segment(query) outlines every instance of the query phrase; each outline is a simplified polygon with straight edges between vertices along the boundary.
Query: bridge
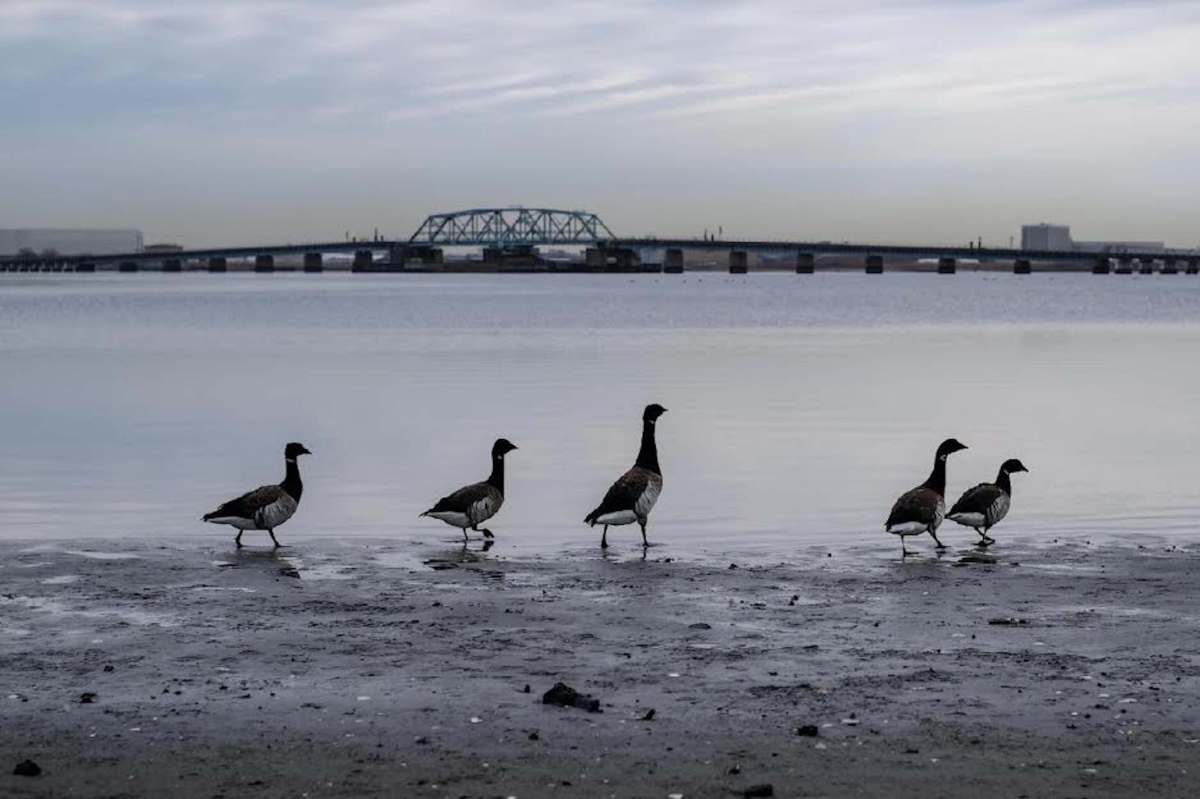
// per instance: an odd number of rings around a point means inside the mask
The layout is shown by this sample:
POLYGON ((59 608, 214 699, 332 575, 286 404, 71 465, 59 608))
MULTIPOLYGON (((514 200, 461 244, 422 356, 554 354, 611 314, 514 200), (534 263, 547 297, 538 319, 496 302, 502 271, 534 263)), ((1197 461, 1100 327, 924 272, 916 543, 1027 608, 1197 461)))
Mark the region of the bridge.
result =
POLYGON ((409 244, 417 246, 477 246, 502 247, 552 245, 577 245, 594 244, 616 238, 600 218, 593 213, 539 208, 512 207, 499 209, 477 209, 429 215, 409 240, 409 244))
POLYGON ((847 259, 860 258, 861 268, 871 274, 883 273, 886 263, 935 262, 938 273, 953 274, 961 261, 1011 263, 1013 273, 1025 274, 1054 263, 1054 270, 1073 268, 1101 274, 1164 273, 1200 274, 1200 253, 1043 251, 933 245, 925 246, 872 243, 696 239, 692 238, 617 237, 594 212, 517 207, 481 208, 429 215, 407 240, 388 239, 133 252, 101 255, 44 255, 23 257, 0 257, 0 271, 60 271, 93 272, 103 268, 127 273, 156 268, 167 273, 187 270, 228 271, 230 261, 252 261, 254 272, 276 272, 276 258, 295 258, 305 272, 324 272, 326 255, 349 256, 352 272, 469 271, 653 272, 682 273, 688 257, 726 258, 729 273, 750 272, 752 257, 769 259, 799 273, 815 272, 819 258, 837 257, 844 265, 847 259), (585 259, 581 262, 545 261, 536 250, 540 246, 585 248, 585 259), (444 258, 444 247, 482 247, 481 261, 447 263, 444 258))

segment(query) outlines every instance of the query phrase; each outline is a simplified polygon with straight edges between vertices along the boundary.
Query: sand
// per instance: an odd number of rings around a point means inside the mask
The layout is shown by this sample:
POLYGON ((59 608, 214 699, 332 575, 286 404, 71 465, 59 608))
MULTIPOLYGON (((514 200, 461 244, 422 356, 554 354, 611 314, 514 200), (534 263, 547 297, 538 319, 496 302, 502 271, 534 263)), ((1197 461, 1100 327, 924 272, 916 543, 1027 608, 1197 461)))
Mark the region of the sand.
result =
POLYGON ((194 543, 117 541, 0 545, 0 795, 21 797, 102 796, 730 797, 769 784, 775 796, 1115 796, 1200 794, 1200 637, 1200 547, 1001 541, 982 564, 969 546, 900 562, 894 540, 882 536, 878 546, 796 549, 779 563, 675 560, 668 545, 642 551, 624 543, 608 557, 584 547, 554 556, 517 556, 502 540, 492 550, 368 541, 235 551, 223 538, 194 543), (541 704, 542 695, 559 681, 600 700, 600 713, 541 704), (27 758, 44 770, 37 778, 10 775, 27 758))

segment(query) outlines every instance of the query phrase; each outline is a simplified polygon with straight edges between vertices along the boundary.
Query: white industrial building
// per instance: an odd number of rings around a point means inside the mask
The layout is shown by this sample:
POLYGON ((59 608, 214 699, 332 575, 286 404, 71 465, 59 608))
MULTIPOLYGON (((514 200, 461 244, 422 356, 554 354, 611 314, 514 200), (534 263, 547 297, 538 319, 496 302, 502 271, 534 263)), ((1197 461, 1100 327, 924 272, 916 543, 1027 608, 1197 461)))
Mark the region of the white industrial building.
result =
POLYGON ((1117 254, 1123 252, 1166 252, 1165 242, 1159 241, 1076 241, 1072 238, 1069 226, 1040 223, 1021 226, 1021 249, 1026 250, 1063 252, 1067 251, 1117 254))
POLYGON ((70 229, 48 228, 0 229, 0 256, 16 255, 23 250, 31 250, 38 254, 51 250, 62 255, 104 255, 139 252, 143 249, 143 233, 137 230, 101 229, 70 229))

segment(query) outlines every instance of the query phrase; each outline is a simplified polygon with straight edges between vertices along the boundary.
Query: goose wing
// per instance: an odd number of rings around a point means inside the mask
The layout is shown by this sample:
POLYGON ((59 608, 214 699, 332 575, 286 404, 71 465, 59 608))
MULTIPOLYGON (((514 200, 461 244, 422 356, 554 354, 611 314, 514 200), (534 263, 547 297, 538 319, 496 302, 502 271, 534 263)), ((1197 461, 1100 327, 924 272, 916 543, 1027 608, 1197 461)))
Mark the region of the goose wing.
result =
POLYGON ((982 483, 967 490, 955 503, 947 515, 951 517, 960 514, 971 513, 986 514, 989 510, 1001 496, 1003 492, 997 485, 989 483, 982 483))
POLYGON ((944 500, 936 491, 923 487, 919 487, 906 492, 896 501, 884 527, 889 528, 896 525, 910 523, 918 523, 926 525, 939 525, 944 511, 944 500))
POLYGON ((621 511, 636 511, 639 499, 644 495, 653 482, 653 475, 648 470, 635 466, 622 475, 608 490, 600 505, 585 518, 585 523, 595 524, 596 519, 609 513, 621 511))
POLYGON ((254 517, 255 513, 281 499, 286 494, 280 485, 266 485, 256 489, 224 503, 215 510, 203 517, 204 522, 214 518, 232 517, 249 519, 254 517))
POLYGON ((444 497, 422 515, 429 515, 446 512, 464 514, 476 524, 489 518, 497 512, 503 500, 502 493, 488 482, 484 481, 463 487, 444 497))

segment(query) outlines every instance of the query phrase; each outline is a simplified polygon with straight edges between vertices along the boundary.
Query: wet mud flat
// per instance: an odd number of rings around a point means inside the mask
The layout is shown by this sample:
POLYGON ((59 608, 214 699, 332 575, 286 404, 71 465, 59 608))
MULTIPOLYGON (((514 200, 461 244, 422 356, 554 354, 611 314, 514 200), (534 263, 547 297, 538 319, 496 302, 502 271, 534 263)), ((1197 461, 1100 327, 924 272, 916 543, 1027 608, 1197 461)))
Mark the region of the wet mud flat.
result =
POLYGON ((1002 541, 985 558, 966 548, 903 562, 878 548, 799 549, 781 563, 673 560, 669 547, 618 550, 609 559, 587 549, 546 558, 506 555, 503 541, 490 552, 369 542, 235 551, 224 542, 164 545, 127 541, 0 544, 0 795, 18 797, 104 796, 732 797, 773 796, 1061 796, 1198 795, 1200 786, 1200 547, 1099 545, 1073 540, 1038 546, 1002 541), (599 701, 598 710, 542 704, 542 696, 559 682, 599 701), (42 770, 38 777, 11 774, 27 758, 42 770))

